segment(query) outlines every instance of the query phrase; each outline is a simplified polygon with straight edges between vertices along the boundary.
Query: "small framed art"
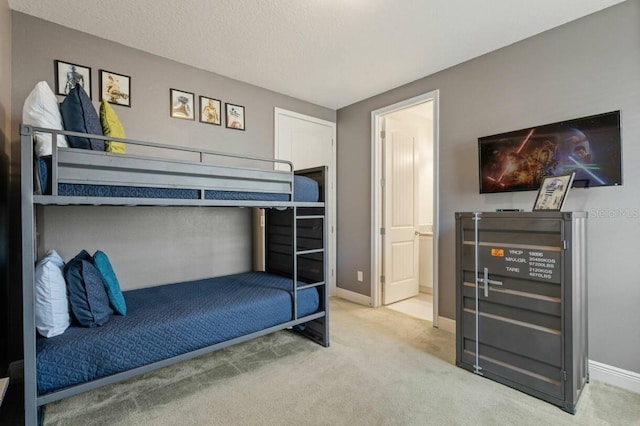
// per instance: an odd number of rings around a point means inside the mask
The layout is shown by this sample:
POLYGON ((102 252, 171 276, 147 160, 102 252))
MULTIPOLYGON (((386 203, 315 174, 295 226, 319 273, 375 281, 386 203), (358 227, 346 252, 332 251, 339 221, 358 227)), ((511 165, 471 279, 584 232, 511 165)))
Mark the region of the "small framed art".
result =
POLYGON ((191 120, 195 120, 194 109, 194 94, 190 92, 187 92, 175 89, 170 89, 170 117, 191 120))
POLYGON ((101 98, 112 104, 131 107, 131 78, 128 76, 104 70, 100 70, 100 94, 101 98))
POLYGON ((226 109, 226 127, 239 130, 245 130, 245 111, 243 106, 226 103, 225 105, 226 109))
POLYGON ((56 94, 65 96, 77 85, 81 85, 91 100, 92 97, 91 92, 91 68, 71 63, 58 60, 54 61, 55 66, 56 94))
POLYGON ((561 210, 567 195, 568 191, 572 184, 575 172, 571 172, 553 176, 547 176, 543 179, 534 204, 533 211, 559 211, 561 210))
POLYGON ((200 108, 200 121, 204 123, 212 124, 217 125, 221 125, 221 101, 219 100, 203 96, 199 96, 200 108))

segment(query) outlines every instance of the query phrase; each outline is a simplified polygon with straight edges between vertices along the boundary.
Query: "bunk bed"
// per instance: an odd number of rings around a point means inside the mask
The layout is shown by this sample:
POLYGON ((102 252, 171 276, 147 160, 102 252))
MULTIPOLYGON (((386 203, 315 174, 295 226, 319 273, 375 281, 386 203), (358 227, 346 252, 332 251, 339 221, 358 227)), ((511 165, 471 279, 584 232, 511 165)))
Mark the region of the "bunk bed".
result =
POLYGON ((329 346, 328 318, 327 229, 325 218, 326 167, 295 171, 290 162, 125 139, 92 135, 91 139, 114 141, 170 153, 159 156, 125 155, 84 149, 55 147, 49 157, 35 157, 33 148, 34 132, 50 135, 52 143, 60 136, 89 137, 85 134, 21 125, 22 229, 25 425, 38 424, 45 404, 280 330, 292 329, 324 346, 329 346), (36 334, 34 308, 34 265, 37 258, 37 212, 49 205, 194 206, 255 207, 265 209, 265 272, 250 272, 122 292, 129 308, 126 316, 113 316, 104 326, 93 328, 72 326, 59 336, 47 339, 36 334), (171 152, 194 154, 196 161, 173 160, 171 152), (242 161, 242 165, 213 161, 214 157, 242 161), (289 171, 278 170, 273 164, 283 164, 289 171), (248 160, 262 166, 244 166, 248 160))

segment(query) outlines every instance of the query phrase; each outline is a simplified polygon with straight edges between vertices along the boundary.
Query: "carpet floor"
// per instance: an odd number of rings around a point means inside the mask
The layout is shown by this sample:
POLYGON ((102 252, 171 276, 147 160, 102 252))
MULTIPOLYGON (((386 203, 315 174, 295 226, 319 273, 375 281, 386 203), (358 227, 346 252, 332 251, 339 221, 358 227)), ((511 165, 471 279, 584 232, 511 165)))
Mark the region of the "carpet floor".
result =
POLYGON ((640 395, 594 381, 587 385, 578 403, 577 414, 571 415, 550 404, 455 366, 455 340, 452 334, 433 328, 430 323, 385 308, 373 309, 332 298, 330 311, 331 347, 324 348, 294 333, 284 331, 161 369, 127 381, 105 387, 50 404, 46 408, 44 425, 410 425, 640 425, 640 395))

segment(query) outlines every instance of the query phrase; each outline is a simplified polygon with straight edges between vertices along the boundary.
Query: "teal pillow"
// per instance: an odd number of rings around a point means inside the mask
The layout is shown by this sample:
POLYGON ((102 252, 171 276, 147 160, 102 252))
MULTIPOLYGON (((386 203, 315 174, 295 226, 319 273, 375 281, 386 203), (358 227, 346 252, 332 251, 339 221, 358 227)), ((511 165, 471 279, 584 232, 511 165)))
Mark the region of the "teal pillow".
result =
POLYGON ((105 253, 101 251, 96 251, 93 256, 93 262, 102 277, 109 300, 111 305, 117 313, 123 316, 126 315, 126 305, 125 300, 120 288, 119 282, 109 260, 109 259, 105 253))

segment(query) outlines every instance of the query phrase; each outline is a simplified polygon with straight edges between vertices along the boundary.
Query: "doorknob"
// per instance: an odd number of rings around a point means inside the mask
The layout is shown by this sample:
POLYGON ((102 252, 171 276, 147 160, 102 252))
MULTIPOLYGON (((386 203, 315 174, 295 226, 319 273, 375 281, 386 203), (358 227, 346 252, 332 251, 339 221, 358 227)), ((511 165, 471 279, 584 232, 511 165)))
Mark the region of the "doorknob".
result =
POLYGON ((429 233, 425 233, 417 231, 414 231, 414 234, 417 236, 430 236, 430 234, 429 233))

